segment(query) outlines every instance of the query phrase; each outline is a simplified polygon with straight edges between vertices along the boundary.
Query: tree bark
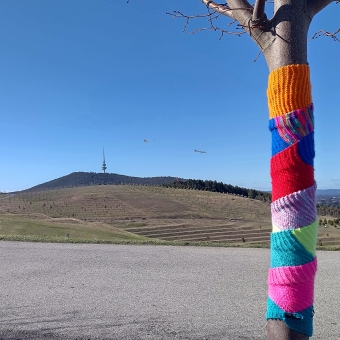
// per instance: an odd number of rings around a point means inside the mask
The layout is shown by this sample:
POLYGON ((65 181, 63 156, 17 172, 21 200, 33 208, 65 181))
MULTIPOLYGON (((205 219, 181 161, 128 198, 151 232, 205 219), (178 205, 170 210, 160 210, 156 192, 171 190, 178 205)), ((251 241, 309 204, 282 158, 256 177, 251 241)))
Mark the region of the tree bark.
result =
POLYGON ((286 326, 284 322, 276 320, 268 320, 266 327, 267 337, 268 340, 293 340, 291 339, 298 340, 308 340, 309 338, 307 335, 300 333, 290 329, 286 326))

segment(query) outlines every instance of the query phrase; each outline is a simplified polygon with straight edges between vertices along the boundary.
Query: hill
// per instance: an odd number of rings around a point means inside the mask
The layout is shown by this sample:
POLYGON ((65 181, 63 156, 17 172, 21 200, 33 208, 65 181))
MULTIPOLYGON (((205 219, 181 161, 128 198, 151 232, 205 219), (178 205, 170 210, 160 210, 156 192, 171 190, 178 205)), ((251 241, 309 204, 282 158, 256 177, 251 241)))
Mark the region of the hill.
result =
POLYGON ((33 187, 24 191, 39 191, 55 189, 78 187, 84 186, 103 185, 133 184, 136 185, 162 185, 171 183, 175 181, 177 177, 144 177, 146 178, 128 176, 112 173, 105 173, 83 172, 75 172, 68 175, 43 183, 33 187))
MULTIPOLYGON (((75 172, 68 175, 46 182, 25 190, 21 192, 43 191, 48 190, 104 185, 118 185, 122 184, 127 185, 165 186, 174 188, 183 189, 198 190, 216 192, 227 194, 233 194, 263 201, 264 202, 271 202, 271 193, 268 192, 234 186, 220 182, 209 180, 204 180, 180 179, 176 177, 165 176, 155 177, 136 177, 110 173, 79 172, 75 172)), ((323 216, 340 217, 340 195, 336 195, 340 192, 340 189, 330 189, 326 190, 317 190, 317 204, 318 214, 323 216)))
POLYGON ((205 191, 173 188, 157 186, 117 185, 95 185, 51 190, 28 191, 3 195, 0 201, 0 211, 1 233, 30 235, 34 232, 40 235, 77 237, 85 229, 99 229, 106 234, 112 230, 124 232, 144 238, 168 241, 202 241, 232 243, 264 243, 268 244, 271 226, 270 211, 269 203, 230 194, 205 191), (39 224, 45 227, 39 229, 39 224))
MULTIPOLYGON (((255 244, 269 244, 271 227, 270 204, 238 195, 206 191, 156 186, 116 185, 95 185, 73 188, 23 192, 7 194, 3 194, 0 200, 0 226, 2 235, 33 235, 53 237, 85 238, 90 241, 101 239, 112 241, 118 238, 152 240, 189 242, 193 241, 215 243, 255 244)), ((335 224, 319 227, 318 245, 340 245, 340 228, 335 224)))
POLYGON ((25 190, 23 191, 40 191, 64 188, 68 188, 88 186, 99 185, 117 185, 121 184, 136 185, 165 186, 175 188, 208 191, 230 194, 234 194, 267 202, 271 202, 271 194, 267 192, 235 186, 216 181, 208 180, 181 179, 181 178, 166 176, 168 177, 149 177, 145 178, 106 173, 80 172, 75 172, 70 174, 25 190))

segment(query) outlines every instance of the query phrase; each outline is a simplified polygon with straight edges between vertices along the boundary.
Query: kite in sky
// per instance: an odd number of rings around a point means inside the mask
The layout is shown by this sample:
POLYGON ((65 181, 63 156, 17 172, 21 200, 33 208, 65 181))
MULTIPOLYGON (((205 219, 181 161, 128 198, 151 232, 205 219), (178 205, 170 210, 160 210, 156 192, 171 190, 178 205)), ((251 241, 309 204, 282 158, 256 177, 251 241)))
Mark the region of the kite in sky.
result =
POLYGON ((194 152, 205 153, 206 153, 206 151, 202 151, 198 150, 195 149, 194 152))
POLYGON ((155 140, 148 140, 144 139, 144 142, 155 142, 155 140))

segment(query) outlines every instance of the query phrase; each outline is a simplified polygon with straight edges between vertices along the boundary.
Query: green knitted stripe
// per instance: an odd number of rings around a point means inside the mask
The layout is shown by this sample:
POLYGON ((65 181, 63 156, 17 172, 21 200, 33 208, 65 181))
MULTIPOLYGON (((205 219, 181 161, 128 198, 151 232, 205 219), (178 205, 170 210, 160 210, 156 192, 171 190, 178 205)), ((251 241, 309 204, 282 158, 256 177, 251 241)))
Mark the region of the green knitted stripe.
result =
POLYGON ((292 231, 293 234, 309 253, 315 256, 316 250, 316 246, 318 231, 318 225, 316 220, 315 222, 314 222, 308 226, 300 228, 297 228, 292 231))
POLYGON ((293 234, 293 230, 283 230, 285 231, 276 232, 271 234, 271 251, 270 268, 275 268, 283 266, 297 266, 305 264, 313 261, 314 257, 299 241, 293 234))

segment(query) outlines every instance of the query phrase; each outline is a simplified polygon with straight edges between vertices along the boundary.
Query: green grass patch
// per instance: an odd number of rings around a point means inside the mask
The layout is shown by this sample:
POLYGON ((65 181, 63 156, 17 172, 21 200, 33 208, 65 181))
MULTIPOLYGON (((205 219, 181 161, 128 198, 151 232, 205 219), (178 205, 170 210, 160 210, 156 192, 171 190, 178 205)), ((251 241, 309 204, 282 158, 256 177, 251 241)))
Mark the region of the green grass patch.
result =
POLYGON ((96 241, 96 240, 107 241, 118 241, 122 240, 129 241, 148 241, 146 237, 133 234, 123 230, 118 229, 114 227, 98 223, 86 223, 79 221, 79 223, 61 223, 52 219, 48 220, 39 220, 23 218, 13 215, 0 215, 0 233, 4 239, 8 239, 13 238, 18 239, 33 238, 51 240, 58 239, 62 240, 66 239, 96 241))

